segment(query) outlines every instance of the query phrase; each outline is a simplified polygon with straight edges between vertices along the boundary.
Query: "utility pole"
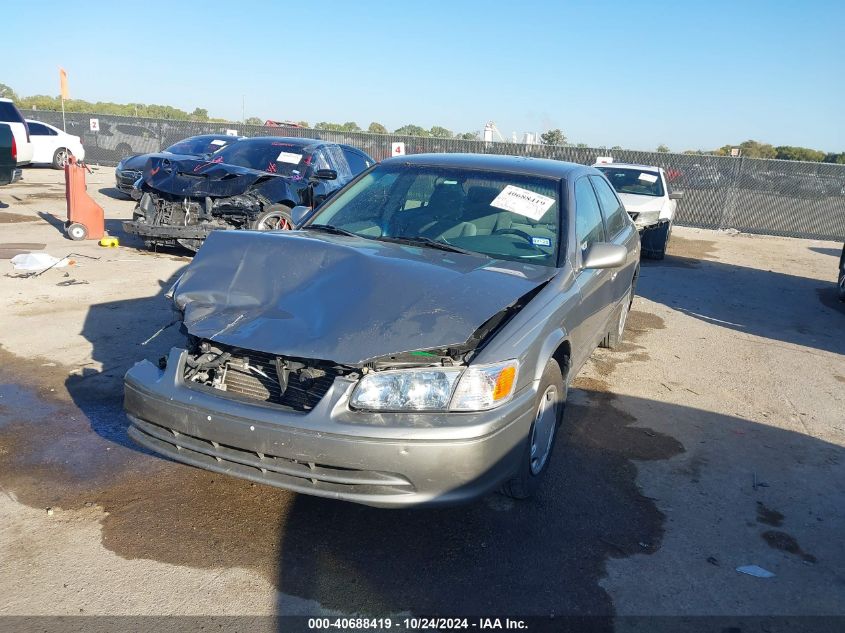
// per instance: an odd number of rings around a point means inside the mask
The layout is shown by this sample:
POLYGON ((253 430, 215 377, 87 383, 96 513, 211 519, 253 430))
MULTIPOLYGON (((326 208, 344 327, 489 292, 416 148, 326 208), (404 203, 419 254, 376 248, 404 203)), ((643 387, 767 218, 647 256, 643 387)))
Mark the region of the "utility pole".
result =
POLYGON ((246 123, 245 122, 245 95, 242 94, 242 124, 246 123))

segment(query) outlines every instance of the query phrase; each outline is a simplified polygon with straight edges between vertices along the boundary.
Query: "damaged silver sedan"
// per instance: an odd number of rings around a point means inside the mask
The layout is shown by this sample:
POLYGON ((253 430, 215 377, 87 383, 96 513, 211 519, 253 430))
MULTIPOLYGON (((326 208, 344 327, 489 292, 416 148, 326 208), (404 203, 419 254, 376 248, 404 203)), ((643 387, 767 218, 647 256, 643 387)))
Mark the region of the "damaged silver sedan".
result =
POLYGON ((558 427, 565 419, 566 388, 598 344, 614 348, 621 341, 638 274, 639 244, 636 229, 604 176, 593 168, 555 161, 497 156, 442 154, 394 158, 368 170, 317 210, 294 208, 295 231, 213 232, 171 292, 188 338, 186 348, 175 348, 158 364, 139 362, 125 376, 125 407, 131 422, 130 434, 138 443, 181 462, 304 493, 386 507, 464 502, 498 488, 516 498, 533 495, 547 471, 558 427))

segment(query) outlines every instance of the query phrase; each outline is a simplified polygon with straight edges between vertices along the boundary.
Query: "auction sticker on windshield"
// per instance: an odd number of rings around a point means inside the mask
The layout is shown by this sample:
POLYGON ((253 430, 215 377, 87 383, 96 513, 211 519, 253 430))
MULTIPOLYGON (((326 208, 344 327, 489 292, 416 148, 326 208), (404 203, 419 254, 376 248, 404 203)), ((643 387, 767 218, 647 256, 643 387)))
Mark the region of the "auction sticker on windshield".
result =
POLYGON ((277 162, 280 162, 292 164, 298 164, 302 157, 301 155, 296 153, 290 152, 281 152, 277 158, 277 162))
POLYGON ((535 221, 539 220, 554 203, 554 199, 514 185, 507 185, 490 204, 491 206, 522 215, 535 221))
POLYGON ((638 179, 650 183, 655 183, 659 177, 657 175, 646 173, 640 173, 638 179))

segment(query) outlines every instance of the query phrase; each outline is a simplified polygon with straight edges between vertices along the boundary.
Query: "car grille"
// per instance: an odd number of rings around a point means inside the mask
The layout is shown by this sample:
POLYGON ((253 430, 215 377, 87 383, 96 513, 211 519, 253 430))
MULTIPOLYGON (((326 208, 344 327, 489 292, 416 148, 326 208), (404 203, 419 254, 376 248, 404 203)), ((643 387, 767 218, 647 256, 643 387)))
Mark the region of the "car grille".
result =
POLYGON ((213 386, 228 393, 237 394, 247 398, 279 405, 298 411, 308 411, 314 408, 330 389, 337 374, 317 367, 306 367, 299 370, 290 372, 286 390, 282 390, 276 367, 276 356, 256 351, 229 348, 223 350, 232 354, 232 358, 226 362, 222 368, 222 380, 213 386))
POLYGON ((408 479, 395 473, 347 468, 275 456, 226 445, 130 416, 131 424, 129 435, 143 445, 178 461, 275 486, 296 489, 309 489, 314 493, 332 496, 338 493, 366 494, 370 495, 412 493, 415 488, 408 479))
POLYGON ((132 170, 125 170, 119 173, 119 178, 121 183, 128 186, 132 186, 142 175, 142 171, 132 170))

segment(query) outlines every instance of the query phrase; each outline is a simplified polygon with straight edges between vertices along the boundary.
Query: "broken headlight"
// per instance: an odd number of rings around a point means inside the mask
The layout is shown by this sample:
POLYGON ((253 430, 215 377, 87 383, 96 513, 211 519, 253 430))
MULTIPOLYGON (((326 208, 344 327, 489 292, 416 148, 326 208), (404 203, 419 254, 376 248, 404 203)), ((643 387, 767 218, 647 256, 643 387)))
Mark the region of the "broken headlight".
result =
POLYGON ((512 396, 516 385, 517 361, 513 360, 498 364, 464 368, 422 368, 376 372, 365 375, 358 383, 349 402, 354 409, 385 411, 480 411, 494 408, 508 401, 512 396))

